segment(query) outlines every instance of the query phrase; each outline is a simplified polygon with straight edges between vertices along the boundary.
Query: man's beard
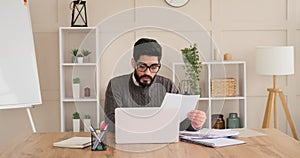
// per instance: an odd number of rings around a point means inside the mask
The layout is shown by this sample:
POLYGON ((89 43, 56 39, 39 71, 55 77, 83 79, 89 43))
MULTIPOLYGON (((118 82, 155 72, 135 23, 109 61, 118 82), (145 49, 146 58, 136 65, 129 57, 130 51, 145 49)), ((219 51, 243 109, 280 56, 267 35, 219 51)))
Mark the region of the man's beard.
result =
POLYGON ((144 74, 146 75, 138 76, 136 69, 134 72, 134 76, 136 80, 141 87, 149 87, 153 82, 155 77, 152 78, 151 76, 144 74), (141 82, 141 81, 143 77, 147 77, 150 78, 150 83, 145 82, 141 82))

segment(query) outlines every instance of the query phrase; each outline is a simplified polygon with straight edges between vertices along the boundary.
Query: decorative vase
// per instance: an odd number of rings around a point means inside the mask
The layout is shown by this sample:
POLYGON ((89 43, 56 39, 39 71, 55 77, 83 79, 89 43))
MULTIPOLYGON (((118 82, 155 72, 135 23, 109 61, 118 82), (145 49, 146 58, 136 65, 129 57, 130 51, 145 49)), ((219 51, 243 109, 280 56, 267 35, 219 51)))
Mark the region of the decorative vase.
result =
POLYGON ((77 63, 82 64, 83 62, 83 57, 77 57, 77 63))
POLYGON ((90 60, 89 56, 84 56, 83 59, 84 64, 85 63, 89 63, 90 61, 90 60))
POLYGON ((77 57, 73 56, 72 57, 72 61, 73 63, 77 63, 77 57))
POLYGON ((237 113, 230 113, 228 118, 227 119, 227 128, 240 128, 240 118, 239 118, 237 113))
POLYGON ((180 89, 182 94, 186 95, 190 95, 191 91, 190 93, 190 80, 182 80, 180 83, 180 89))
POLYGON ((213 129, 225 129, 225 122, 223 118, 224 115, 222 114, 213 114, 212 117, 212 125, 211 125, 213 129))
POLYGON ((90 88, 86 87, 85 89, 84 87, 84 96, 86 97, 90 97, 90 88))
POLYGON ((80 119, 73 119, 73 132, 80 132, 80 119))
POLYGON ((73 98, 76 99, 80 98, 80 84, 76 83, 77 84, 72 84, 73 98))
POLYGON ((90 132, 90 128, 89 128, 91 125, 91 119, 85 119, 83 120, 84 126, 84 132, 90 132))

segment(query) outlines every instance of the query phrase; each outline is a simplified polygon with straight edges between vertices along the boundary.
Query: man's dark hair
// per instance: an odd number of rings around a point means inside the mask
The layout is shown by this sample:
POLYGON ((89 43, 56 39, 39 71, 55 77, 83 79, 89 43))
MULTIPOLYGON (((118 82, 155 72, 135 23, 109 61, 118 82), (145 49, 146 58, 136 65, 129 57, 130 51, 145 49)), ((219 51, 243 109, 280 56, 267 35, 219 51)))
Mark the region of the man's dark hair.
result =
POLYGON ((136 62, 140 57, 140 56, 145 55, 152 56, 156 56, 158 57, 158 61, 160 62, 162 54, 162 49, 160 45, 156 40, 147 38, 141 38, 134 44, 133 57, 136 62))

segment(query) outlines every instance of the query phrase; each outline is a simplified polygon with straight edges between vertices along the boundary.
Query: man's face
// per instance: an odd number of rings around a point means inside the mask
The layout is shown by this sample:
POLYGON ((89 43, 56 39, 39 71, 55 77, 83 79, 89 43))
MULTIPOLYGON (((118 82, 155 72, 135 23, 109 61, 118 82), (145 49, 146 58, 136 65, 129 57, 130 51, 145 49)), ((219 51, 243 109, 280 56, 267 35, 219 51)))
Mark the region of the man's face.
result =
POLYGON ((157 73, 160 68, 160 64, 157 56, 153 56, 143 55, 136 61, 135 62, 133 58, 132 61, 132 66, 133 66, 135 70, 134 74, 138 83, 142 86, 144 87, 149 86, 151 85, 157 73))

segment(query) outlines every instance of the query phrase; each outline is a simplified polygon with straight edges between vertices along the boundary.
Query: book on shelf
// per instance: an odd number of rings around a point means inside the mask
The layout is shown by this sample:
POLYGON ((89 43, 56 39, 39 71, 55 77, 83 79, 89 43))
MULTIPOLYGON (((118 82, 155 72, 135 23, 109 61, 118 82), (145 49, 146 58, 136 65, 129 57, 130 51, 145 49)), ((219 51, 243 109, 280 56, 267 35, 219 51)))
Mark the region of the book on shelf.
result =
POLYGON ((89 137, 72 137, 61 141, 55 142, 54 141, 53 146, 57 147, 72 148, 83 148, 87 147, 91 145, 91 138, 89 137))

